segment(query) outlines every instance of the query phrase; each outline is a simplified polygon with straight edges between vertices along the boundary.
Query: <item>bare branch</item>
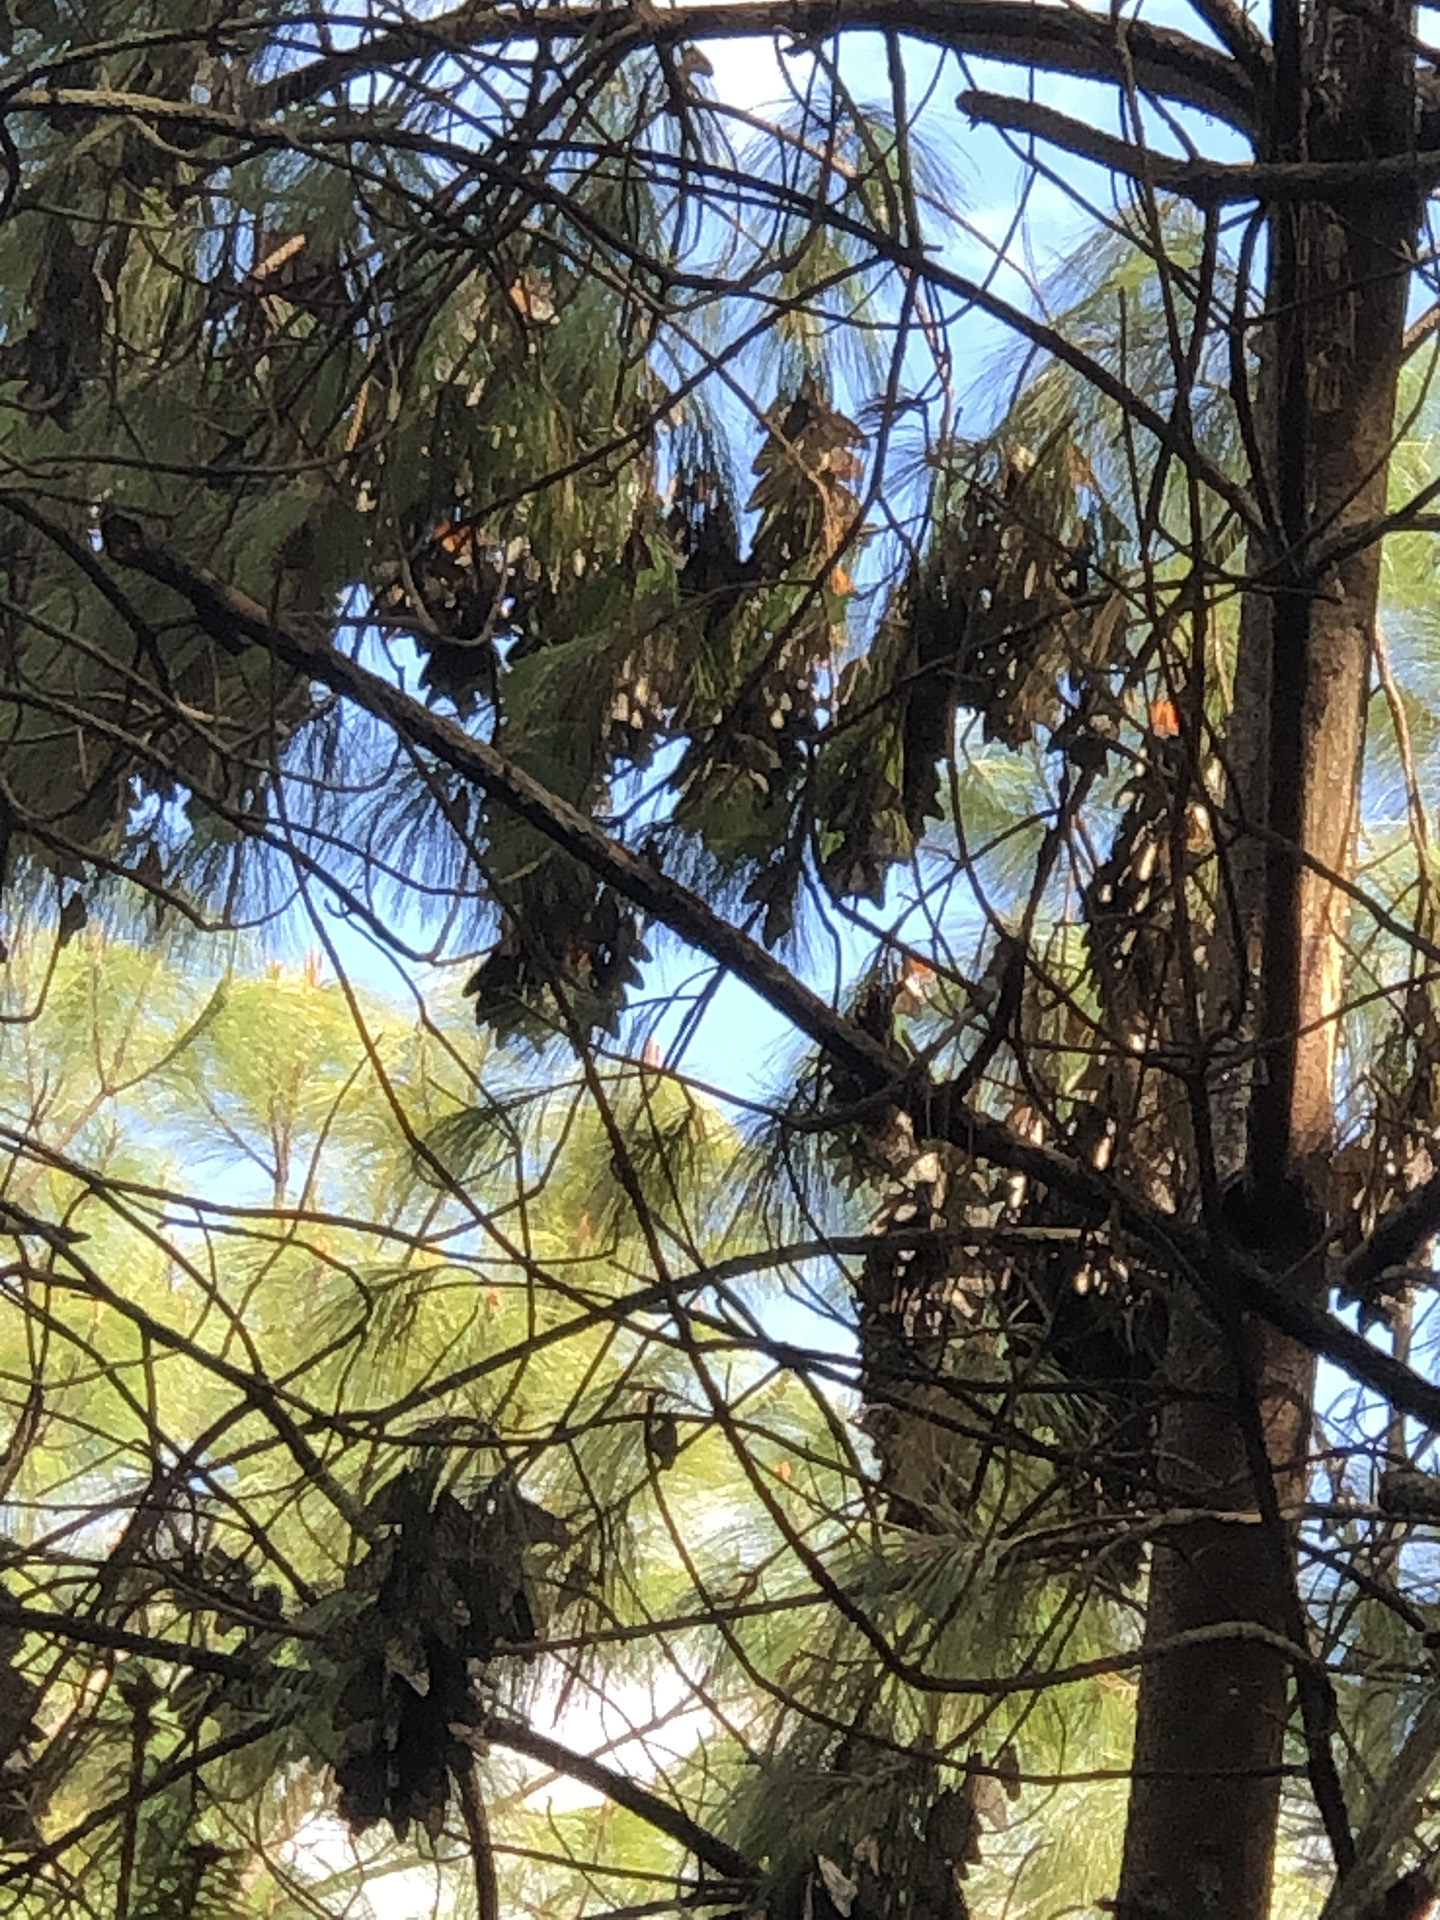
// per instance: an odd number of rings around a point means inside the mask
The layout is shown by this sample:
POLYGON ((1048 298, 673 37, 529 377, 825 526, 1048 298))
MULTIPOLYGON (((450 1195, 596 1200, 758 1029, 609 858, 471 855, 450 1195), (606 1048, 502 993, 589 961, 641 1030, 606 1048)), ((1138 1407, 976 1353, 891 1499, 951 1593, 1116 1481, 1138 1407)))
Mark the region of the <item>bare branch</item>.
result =
POLYGON ((623 1775, 514 1720, 491 1715, 479 1729, 476 1737, 530 1757, 589 1787, 680 1843, 707 1867, 743 1885, 759 1881, 760 1870, 741 1853, 691 1819, 684 1811, 623 1775))
POLYGON ((1409 1263, 1417 1248, 1440 1229, 1440 1174, 1436 1174, 1414 1191, 1399 1207, 1379 1221, 1365 1242, 1343 1262, 1335 1281, 1343 1297, 1363 1298, 1386 1271, 1409 1263))
POLYGON ((958 96, 957 106, 975 121, 1037 137, 1130 180, 1207 205, 1255 201, 1269 203, 1324 199, 1358 187, 1372 188, 1386 182, 1411 182, 1428 189, 1440 176, 1440 155, 1428 153, 1370 158, 1362 161, 1222 164, 1184 160, 1140 148, 1038 103, 980 90, 969 90, 958 96))
MULTIPOLYGON (((743 6, 721 4, 618 8, 568 7, 522 14, 491 6, 463 5, 424 24, 408 24, 276 78, 260 94, 266 112, 335 90, 359 73, 511 41, 600 41, 613 58, 643 46, 782 35, 801 41, 826 39, 841 30, 894 32, 967 55, 1121 84, 1124 76, 1108 14, 1017 0, 806 0, 750 0, 743 6)), ((1139 85, 1253 133, 1258 124, 1253 78, 1243 64, 1176 31, 1135 20, 1127 23, 1127 44, 1139 85)))

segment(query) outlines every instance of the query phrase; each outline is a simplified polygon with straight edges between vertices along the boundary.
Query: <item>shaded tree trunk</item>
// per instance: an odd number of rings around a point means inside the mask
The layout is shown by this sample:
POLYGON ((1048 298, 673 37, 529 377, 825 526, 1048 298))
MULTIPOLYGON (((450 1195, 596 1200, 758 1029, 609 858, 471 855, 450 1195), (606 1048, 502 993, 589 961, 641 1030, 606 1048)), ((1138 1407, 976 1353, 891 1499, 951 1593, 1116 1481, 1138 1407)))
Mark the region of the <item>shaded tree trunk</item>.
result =
MULTIPOLYGON (((1235 808, 1266 831, 1236 848, 1240 930, 1221 985, 1259 980, 1258 1000, 1242 1012, 1241 1031, 1257 1045, 1244 1099, 1216 1112, 1218 1174, 1231 1179, 1223 1231, 1296 1284, 1318 1293, 1324 1283, 1315 1250, 1325 1200, 1346 898, 1329 877, 1353 869, 1366 693, 1379 578, 1379 543, 1372 539, 1325 565, 1324 552, 1383 513, 1418 202, 1403 188, 1278 209, 1271 217, 1257 422, 1272 532, 1252 545, 1229 773, 1235 808)), ((1291 1534, 1273 1515, 1303 1496, 1315 1372, 1314 1355, 1247 1317, 1218 1272, 1210 1301, 1183 1301, 1174 1313, 1167 1366, 1175 1391, 1163 1423, 1161 1463, 1168 1495, 1177 1506, 1271 1512, 1271 1525, 1189 1524, 1155 1546, 1119 1912, 1124 1920, 1263 1920, 1269 1908, 1293 1662, 1278 1649, 1232 1640, 1164 1652, 1176 1633, 1228 1622, 1254 1623, 1289 1640, 1299 1632, 1291 1534)), ((1299 8, 1276 0, 1271 155, 1278 160, 1352 160, 1414 151, 1414 79, 1405 6, 1299 8)), ((1340 1871, 1348 1866, 1348 1835, 1326 1767, 1325 1686, 1311 1676, 1305 1716, 1315 1785, 1340 1871)))

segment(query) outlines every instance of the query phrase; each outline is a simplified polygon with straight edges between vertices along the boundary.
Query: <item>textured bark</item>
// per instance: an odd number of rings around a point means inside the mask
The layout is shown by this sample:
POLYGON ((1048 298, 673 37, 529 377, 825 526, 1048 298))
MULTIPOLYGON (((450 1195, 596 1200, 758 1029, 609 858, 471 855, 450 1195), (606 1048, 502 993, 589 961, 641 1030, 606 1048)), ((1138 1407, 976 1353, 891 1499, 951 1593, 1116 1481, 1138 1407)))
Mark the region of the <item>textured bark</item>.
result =
MULTIPOLYGON (((1295 857, 1296 848, 1342 876, 1352 870, 1367 679, 1379 576, 1377 543, 1323 571, 1315 562, 1322 544, 1383 514, 1416 206, 1410 192, 1365 192, 1276 214, 1270 234, 1269 331, 1256 414, 1278 525, 1271 540, 1251 546, 1261 572, 1242 619, 1241 704, 1231 744, 1232 798, 1268 834, 1241 847, 1234 872, 1241 905, 1239 937, 1217 983, 1230 998, 1258 967, 1259 997, 1242 1029, 1258 1042, 1258 1068, 1223 1087, 1215 1114, 1223 1174, 1245 1169, 1227 1224, 1236 1241, 1319 1305, 1323 1283, 1306 1253, 1331 1138, 1345 896, 1295 857)), ((1137 1716, 1136 1761, 1118 1911, 1125 1920, 1263 1920, 1269 1911, 1284 1739, 1295 1663, 1264 1647, 1201 1647, 1157 1658, 1144 1669, 1137 1716)), ((1195 1299, 1176 1311, 1167 1366, 1177 1391, 1162 1428, 1163 1464, 1173 1497, 1189 1505, 1274 1512, 1303 1495, 1315 1354, 1244 1315, 1224 1326, 1195 1299), (1258 1433, 1269 1464, 1256 1466, 1258 1433)), ((1308 17, 1276 7, 1275 159, 1360 160, 1413 149, 1413 80, 1401 33, 1408 11, 1385 5, 1367 17, 1322 5, 1308 17)), ((1242 1619, 1295 1639, 1299 1625, 1287 1529, 1209 1524, 1172 1535, 1154 1552, 1146 1632, 1152 1645, 1186 1628, 1242 1619)), ((1324 1685, 1311 1674, 1306 1718, 1317 1798, 1325 1792, 1324 1685)), ((1326 1818, 1340 1871, 1350 1863, 1343 1807, 1326 1818)))

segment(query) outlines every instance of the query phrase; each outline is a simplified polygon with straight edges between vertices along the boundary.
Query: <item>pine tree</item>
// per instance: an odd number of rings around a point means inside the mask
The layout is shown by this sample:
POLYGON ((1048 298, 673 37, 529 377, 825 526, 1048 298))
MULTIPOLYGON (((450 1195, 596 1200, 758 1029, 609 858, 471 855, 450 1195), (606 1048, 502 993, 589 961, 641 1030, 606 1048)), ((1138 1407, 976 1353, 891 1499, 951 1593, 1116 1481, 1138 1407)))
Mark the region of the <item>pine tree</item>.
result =
POLYGON ((1427 581, 1434 481, 1425 201, 1437 167, 1427 50, 1409 10, 1276 0, 1265 28, 1226 0, 1196 0, 1202 38, 1133 18, 995 0, 812 7, 485 10, 343 22, 294 10, 14 4, 7 25, 3 206, 4 876, 13 972, 5 1230, 17 1246, 7 1498, 20 1486, 5 1653, 8 1880, 39 1906, 69 1897, 48 1866, 99 1832, 119 1914, 237 1906, 320 1768, 351 1826, 458 1849, 477 1908, 593 1897, 537 1833, 534 1888, 494 1863, 515 1840, 494 1751, 567 1770, 635 1824, 577 1817, 575 1846, 622 1891, 734 1911, 954 1920, 1006 1858, 1010 1798, 1049 1784, 1108 1821, 1111 1857, 1015 1865, 1037 1901, 1109 1895, 1123 1920, 1265 1915, 1277 1869, 1329 1882, 1332 1920, 1421 1910, 1434 1735, 1425 1528, 1435 1517, 1423 1303, 1437 1205, 1427 581), (953 73, 968 139, 1024 138, 1037 180, 1086 162, 1114 202, 1067 276, 1038 298, 1000 250, 967 272, 940 147, 953 73), (541 1724, 555 1699, 624 1697, 626 1649, 706 1721, 672 1776, 574 1754, 541 1724), (727 978, 787 1023, 798 1051, 761 1099, 688 1081, 684 1048, 727 978), (783 114, 727 104, 701 44, 777 39, 783 114), (804 1352, 757 1290, 765 1273, 822 1291, 840 1353, 804 1352), (303 976, 257 972, 249 939, 308 927, 319 957, 303 976), (1103 87, 1115 134, 1033 97, 1045 74, 1103 87), (1019 370, 961 391, 979 317, 1004 329, 1019 370), (50 1579, 50 1538, 73 1481, 95 1539, 50 1579), (1070 1762, 1084 1698, 1110 1687, 1091 1767, 1070 1762), (408 1013, 356 978, 383 953, 413 996, 408 1013), (1316 1406, 1319 1356, 1373 1399, 1316 1406), (1015 92, 977 90, 968 61, 1002 62, 1015 92), (232 1191, 191 1193, 208 1152, 232 1191))

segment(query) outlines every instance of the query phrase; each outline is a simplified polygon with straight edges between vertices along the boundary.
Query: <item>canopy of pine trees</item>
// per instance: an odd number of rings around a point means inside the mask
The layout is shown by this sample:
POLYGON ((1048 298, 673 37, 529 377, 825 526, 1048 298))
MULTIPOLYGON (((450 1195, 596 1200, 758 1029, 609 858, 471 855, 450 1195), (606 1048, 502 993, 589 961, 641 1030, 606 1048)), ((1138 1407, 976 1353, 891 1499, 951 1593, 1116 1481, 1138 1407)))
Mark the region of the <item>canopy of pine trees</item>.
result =
POLYGON ((1203 0, 1151 11, 1005 0, 309 7, 300 0, 3 0, 0 43, 0 1912, 81 1920, 410 1920, 958 1920, 1109 1912, 1121 1920, 1422 1920, 1440 1877, 1440 1369, 1431 1242, 1440 1225, 1439 613, 1440 287, 1427 213, 1440 155, 1430 16, 1389 0, 1203 0))

